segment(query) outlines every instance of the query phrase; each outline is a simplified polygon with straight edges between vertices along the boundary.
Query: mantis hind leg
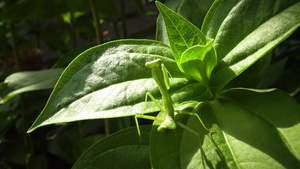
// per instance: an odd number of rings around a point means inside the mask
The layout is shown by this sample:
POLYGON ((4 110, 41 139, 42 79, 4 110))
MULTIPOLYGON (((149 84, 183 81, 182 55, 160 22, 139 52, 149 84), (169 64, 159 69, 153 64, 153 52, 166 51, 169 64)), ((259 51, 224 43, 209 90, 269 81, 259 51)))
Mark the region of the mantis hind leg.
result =
POLYGON ((203 128, 209 132, 214 132, 214 130, 209 129, 205 126, 203 122, 197 113, 182 111, 175 111, 181 114, 186 114, 192 116, 196 116, 203 127, 203 128))

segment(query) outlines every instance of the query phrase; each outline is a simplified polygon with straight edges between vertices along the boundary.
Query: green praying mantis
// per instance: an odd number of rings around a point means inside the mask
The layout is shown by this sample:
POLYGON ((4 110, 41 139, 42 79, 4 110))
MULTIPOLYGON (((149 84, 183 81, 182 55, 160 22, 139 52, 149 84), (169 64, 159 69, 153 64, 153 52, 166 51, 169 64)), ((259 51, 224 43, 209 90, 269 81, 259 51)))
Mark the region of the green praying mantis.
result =
POLYGON ((145 66, 152 69, 152 76, 155 81, 157 84, 160 92, 162 96, 162 100, 163 106, 161 106, 155 98, 148 92, 147 92, 145 100, 145 106, 146 108, 147 98, 150 97, 159 108, 163 113, 164 111, 165 116, 164 118, 160 118, 152 116, 140 114, 136 114, 135 116, 135 120, 139 137, 140 137, 140 145, 141 143, 141 135, 138 120, 138 118, 142 118, 162 122, 159 126, 157 130, 159 131, 157 132, 168 132, 172 131, 176 129, 176 125, 186 130, 199 137, 199 134, 185 125, 179 122, 175 121, 174 116, 175 116, 175 112, 195 116, 197 117, 199 121, 206 130, 210 132, 214 131, 207 128, 204 124, 200 118, 197 113, 187 112, 175 111, 174 108, 172 100, 168 90, 169 90, 170 86, 169 77, 169 73, 163 63, 161 59, 157 59, 150 62, 146 62, 145 66))

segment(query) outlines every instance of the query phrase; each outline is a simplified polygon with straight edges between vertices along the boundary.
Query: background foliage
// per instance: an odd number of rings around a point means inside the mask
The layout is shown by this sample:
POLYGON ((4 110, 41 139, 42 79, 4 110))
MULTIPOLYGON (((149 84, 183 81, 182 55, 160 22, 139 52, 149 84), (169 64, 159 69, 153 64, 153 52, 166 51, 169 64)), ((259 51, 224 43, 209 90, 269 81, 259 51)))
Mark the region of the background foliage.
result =
MULTIPOLYGON (((0 60, 1 70, 0 74, 1 82, 0 129, 1 133, 0 138, 0 168, 70 168, 81 154, 93 143, 105 137, 104 120, 94 120, 49 127, 40 130, 29 135, 25 134, 27 130, 42 110, 52 90, 44 90, 53 88, 60 75, 67 65, 79 54, 89 48, 96 45, 97 39, 102 43, 118 39, 129 38, 150 38, 155 36, 155 22, 157 11, 153 2, 128 0, 116 1, 106 0, 102 1, 60 0, 56 1, 36 0, 1 0, 0 5, 0 60), (95 31, 92 7, 96 9, 96 13, 100 27, 95 31)), ((123 118, 111 121, 112 131, 116 131, 132 125, 130 118, 123 118)))

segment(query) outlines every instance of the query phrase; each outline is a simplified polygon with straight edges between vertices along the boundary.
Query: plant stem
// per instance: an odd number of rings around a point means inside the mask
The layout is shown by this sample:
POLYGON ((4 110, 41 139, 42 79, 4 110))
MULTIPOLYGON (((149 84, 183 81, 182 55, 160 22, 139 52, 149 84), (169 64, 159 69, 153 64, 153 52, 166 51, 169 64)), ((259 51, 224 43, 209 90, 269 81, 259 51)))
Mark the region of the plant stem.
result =
POLYGON ((111 120, 109 119, 104 119, 105 121, 105 132, 106 136, 108 136, 112 133, 111 128, 111 120))
MULTIPOLYGON (((94 0, 89 0, 94 21, 95 29, 97 40, 97 44, 101 44, 103 41, 102 30, 101 26, 99 22, 99 19, 97 11, 94 0)), ((111 133, 110 121, 109 119, 105 119, 105 132, 106 136, 110 135, 111 133)))
POLYGON ((115 31, 116 39, 119 39, 120 38, 118 26, 117 22, 114 18, 113 24, 112 22, 114 30, 115 31))
POLYGON ((78 127, 79 139, 82 139, 82 121, 78 121, 77 125, 78 123, 78 127))
POLYGON ((70 19, 70 32, 71 30, 70 34, 71 33, 70 37, 71 39, 71 43, 72 49, 75 49, 76 47, 76 39, 75 26, 75 22, 74 13, 72 10, 70 13, 71 18, 70 19))
MULTIPOLYGON (((25 147, 29 148, 31 154, 33 154, 33 146, 32 144, 30 135, 28 135, 26 131, 27 129, 26 115, 25 112, 24 99, 22 95, 21 94, 20 102, 21 112, 21 116, 23 124, 22 130, 23 140, 25 147)), ((20 58, 19 52, 18 49, 16 42, 16 36, 15 31, 14 24, 12 21, 10 24, 10 29, 12 36, 12 46, 15 59, 16 63, 17 71, 21 71, 20 58)), ((29 169, 29 163, 26 163, 26 168, 29 169)))
POLYGON ((101 26, 97 11, 94 0, 89 0, 91 8, 91 9, 93 16, 95 31, 96 32, 97 44, 99 44, 103 43, 102 29, 101 26))
POLYGON ((39 50, 40 48, 40 32, 41 28, 39 19, 37 19, 36 22, 37 29, 36 32, 37 30, 36 35, 36 46, 39 50))
POLYGON ((123 34, 123 38, 126 39, 127 37, 126 23, 126 19, 125 6, 125 0, 121 0, 121 18, 122 26, 123 34))
POLYGON ((17 71, 20 71, 21 69, 20 62, 20 58, 18 50, 16 43, 16 37, 14 25, 13 23, 10 23, 10 29, 12 36, 12 46, 15 60, 17 69, 17 71))

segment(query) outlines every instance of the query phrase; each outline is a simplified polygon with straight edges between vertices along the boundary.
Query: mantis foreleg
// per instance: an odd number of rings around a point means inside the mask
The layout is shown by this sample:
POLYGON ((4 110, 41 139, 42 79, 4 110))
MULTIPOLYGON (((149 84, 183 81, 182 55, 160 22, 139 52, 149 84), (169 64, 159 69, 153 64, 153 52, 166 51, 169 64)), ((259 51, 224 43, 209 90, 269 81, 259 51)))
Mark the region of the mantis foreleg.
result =
POLYGON ((145 99, 145 103, 144 110, 146 110, 147 98, 150 97, 151 99, 152 100, 153 100, 157 107, 163 112, 164 112, 164 109, 163 108, 154 97, 151 93, 147 92, 146 95, 145 99))

